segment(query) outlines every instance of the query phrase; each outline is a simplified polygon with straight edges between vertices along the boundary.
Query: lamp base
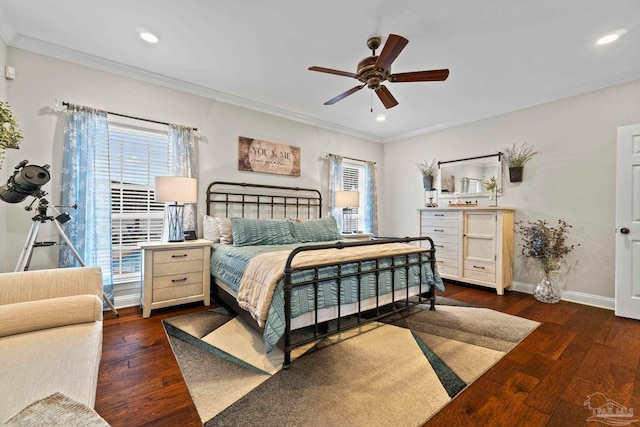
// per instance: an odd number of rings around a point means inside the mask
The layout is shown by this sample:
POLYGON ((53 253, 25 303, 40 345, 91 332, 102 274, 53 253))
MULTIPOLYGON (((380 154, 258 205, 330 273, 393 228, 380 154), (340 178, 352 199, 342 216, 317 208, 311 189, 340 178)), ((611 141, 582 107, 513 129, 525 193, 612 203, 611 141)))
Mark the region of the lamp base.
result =
POLYGON ((184 242, 183 217, 184 205, 175 204, 167 206, 168 210, 169 221, 168 226, 168 233, 167 242, 184 242))

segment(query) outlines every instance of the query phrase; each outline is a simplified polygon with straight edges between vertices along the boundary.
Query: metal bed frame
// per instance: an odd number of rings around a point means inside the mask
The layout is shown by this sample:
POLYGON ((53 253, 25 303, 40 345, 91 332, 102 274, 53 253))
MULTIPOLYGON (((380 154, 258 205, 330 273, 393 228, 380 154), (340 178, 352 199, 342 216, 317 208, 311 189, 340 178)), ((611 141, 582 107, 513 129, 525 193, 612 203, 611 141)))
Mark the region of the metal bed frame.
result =
MULTIPOLYGON (((430 237, 406 237, 404 238, 385 238, 369 241, 341 242, 298 247, 293 250, 287 259, 284 269, 285 326, 283 349, 285 357, 283 367, 287 370, 291 365, 291 351, 295 348, 378 320, 422 303, 426 300, 430 302, 430 310, 435 310, 435 293, 433 285, 423 292, 423 283, 419 284, 417 298, 409 296, 409 269, 413 266, 417 266, 421 278, 424 265, 429 263, 432 273, 436 271, 434 243, 430 237), (375 257, 353 261, 346 260, 332 265, 336 266, 336 272, 333 276, 319 278, 319 269, 327 266, 310 266, 295 268, 292 264, 296 255, 302 252, 329 249, 341 249, 349 247, 414 242, 427 241, 430 247, 411 254, 387 256, 383 259, 390 259, 389 265, 381 265, 379 257, 375 257), (312 336, 296 340, 292 340, 291 298, 293 289, 302 286, 314 286, 315 311, 312 336), (376 286, 375 308, 363 311, 361 297, 357 302, 357 312, 343 315, 341 311, 340 293, 343 279, 350 277, 357 277, 357 293, 361 296, 361 277, 367 274, 374 274, 376 286), (318 321, 318 284, 328 281, 335 281, 338 287, 337 292, 338 299, 337 316, 334 323, 318 321), (380 305, 379 275, 387 270, 391 274, 391 302, 380 305), (401 288, 396 288, 395 271, 399 269, 405 269, 405 282, 406 295, 401 299, 396 299, 396 291, 401 288), (313 280, 293 283, 292 278, 294 273, 302 270, 313 271, 313 280), (342 267, 348 265, 357 265, 356 272, 343 272, 342 267), (362 265, 374 262, 375 268, 362 269, 362 265)), ((251 212, 257 218, 268 216, 270 218, 306 218, 313 219, 322 217, 322 196, 318 190, 293 187, 216 181, 207 186, 206 209, 207 215, 213 215, 216 206, 224 205, 224 216, 238 216, 242 217, 251 212)), ((216 285, 215 278, 211 277, 212 295, 243 317, 248 320, 249 324, 260 330, 257 324, 246 311, 240 308, 235 298, 216 285)))

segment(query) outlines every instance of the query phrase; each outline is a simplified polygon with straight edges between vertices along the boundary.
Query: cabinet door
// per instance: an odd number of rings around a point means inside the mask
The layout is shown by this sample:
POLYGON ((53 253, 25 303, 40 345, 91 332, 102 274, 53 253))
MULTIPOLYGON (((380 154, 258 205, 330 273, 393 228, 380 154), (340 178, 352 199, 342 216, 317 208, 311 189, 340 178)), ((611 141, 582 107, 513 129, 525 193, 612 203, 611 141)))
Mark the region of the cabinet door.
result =
POLYGON ((464 276, 478 280, 495 283, 496 279, 495 271, 496 259, 496 235, 497 213, 493 212, 465 212, 463 253, 464 261, 464 276))

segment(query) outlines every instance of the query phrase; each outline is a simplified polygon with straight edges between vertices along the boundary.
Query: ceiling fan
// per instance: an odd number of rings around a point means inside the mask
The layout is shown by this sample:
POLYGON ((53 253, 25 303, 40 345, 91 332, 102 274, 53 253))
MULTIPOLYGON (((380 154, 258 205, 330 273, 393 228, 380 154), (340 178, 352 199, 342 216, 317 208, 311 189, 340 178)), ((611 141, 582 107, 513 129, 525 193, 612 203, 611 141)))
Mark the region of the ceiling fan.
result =
POLYGON ((445 81, 450 73, 448 69, 421 71, 391 74, 391 65, 408 43, 407 38, 394 34, 390 34, 379 56, 374 53, 381 43, 381 37, 368 38, 367 45, 372 51, 372 55, 365 58, 358 63, 357 73, 348 72, 321 67, 311 66, 308 70, 354 78, 363 83, 329 100, 323 105, 331 105, 358 91, 366 86, 373 89, 387 110, 399 104, 386 87, 381 84, 385 81, 392 83, 401 82, 445 81))

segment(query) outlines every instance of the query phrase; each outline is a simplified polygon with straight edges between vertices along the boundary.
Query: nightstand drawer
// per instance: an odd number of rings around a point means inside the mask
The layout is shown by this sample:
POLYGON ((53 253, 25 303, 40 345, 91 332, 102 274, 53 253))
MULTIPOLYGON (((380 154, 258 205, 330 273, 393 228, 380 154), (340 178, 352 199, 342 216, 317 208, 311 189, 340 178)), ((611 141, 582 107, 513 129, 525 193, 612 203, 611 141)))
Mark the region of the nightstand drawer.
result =
POLYGON ((180 286, 197 283, 202 283, 202 271, 180 274, 161 276, 154 278, 152 288, 154 291, 156 290, 165 288, 173 286, 180 286))
POLYGON ((185 261, 169 263, 154 264, 153 271, 153 277, 171 275, 184 273, 197 272, 203 272, 203 264, 202 260, 199 261, 185 261))
POLYGON ((190 296, 195 296, 203 294, 203 285, 201 281, 200 283, 181 286, 174 286, 166 288, 154 290, 153 295, 152 302, 155 303, 165 301, 169 301, 190 296))
POLYGON ((194 249, 188 249, 171 250, 155 251, 153 260, 154 264, 165 263, 171 263, 193 261, 197 261, 201 263, 203 258, 203 253, 202 249, 198 248, 194 249))

